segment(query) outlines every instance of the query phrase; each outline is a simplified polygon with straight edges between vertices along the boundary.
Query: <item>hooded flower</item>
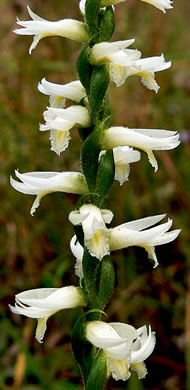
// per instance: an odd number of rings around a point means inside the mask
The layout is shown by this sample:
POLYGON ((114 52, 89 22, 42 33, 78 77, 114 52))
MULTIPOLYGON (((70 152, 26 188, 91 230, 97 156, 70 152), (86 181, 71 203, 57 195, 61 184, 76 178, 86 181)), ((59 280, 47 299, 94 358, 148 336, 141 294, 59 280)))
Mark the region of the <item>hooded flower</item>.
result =
POLYGON ((168 231, 172 225, 172 220, 168 219, 168 222, 162 224, 154 227, 153 226, 162 220, 165 216, 165 214, 159 215, 140 219, 125 223, 114 228, 109 230, 109 245, 111 251, 129 247, 130 246, 139 246, 144 248, 148 252, 148 257, 154 261, 154 269, 158 264, 157 258, 155 252, 155 246, 160 245, 166 244, 176 239, 179 234, 181 230, 177 229, 169 232, 168 231))
POLYGON ((172 9, 174 7, 172 6, 173 0, 140 0, 142 1, 152 5, 159 9, 165 13, 166 13, 167 8, 168 9, 172 9))
MULTIPOLYGON (((173 0, 141 0, 154 6, 159 9, 165 13, 166 13, 166 10, 169 9, 173 8, 172 6, 173 0)), ((126 1, 124 0, 102 0, 101 3, 102 6, 106 6, 115 5, 119 3, 126 1)))
POLYGON ((50 130, 51 150, 55 151, 58 155, 68 147, 70 138, 70 130, 76 125, 82 127, 88 127, 90 124, 90 118, 88 110, 84 107, 79 105, 77 106, 71 106, 67 108, 59 108, 49 107, 44 113, 44 117, 46 124, 40 124, 40 131, 45 131, 50 130))
POLYGON ((89 37, 86 26, 85 24, 79 21, 71 19, 65 19, 58 21, 54 22, 48 21, 42 18, 37 15, 31 10, 29 6, 27 6, 28 12, 32 20, 26 21, 21 21, 17 18, 17 24, 23 27, 16 30, 15 28, 14 32, 19 35, 34 35, 34 39, 29 49, 29 54, 31 54, 32 50, 35 49, 39 41, 43 38, 49 36, 59 36, 71 39, 76 41, 83 42, 88 41, 89 37))
POLYGON ((17 294, 15 298, 15 306, 8 305, 13 313, 18 314, 24 315, 31 318, 36 318, 38 321, 36 332, 36 338, 39 343, 43 342, 43 338, 47 327, 47 321, 50 316, 54 314, 58 311, 64 309, 72 308, 80 306, 86 306, 86 300, 85 295, 81 289, 73 286, 57 288, 43 288, 30 290, 17 294))
POLYGON ((76 259, 75 268, 75 274, 80 278, 84 277, 83 276, 82 262, 84 251, 83 247, 80 244, 77 239, 76 235, 74 235, 71 240, 70 243, 70 248, 72 252, 76 259))
POLYGON ((21 174, 16 169, 15 174, 22 182, 16 180, 11 177, 10 180, 11 185, 18 191, 27 194, 32 195, 36 195, 36 198, 32 206, 30 213, 33 215, 35 211, 39 206, 41 200, 44 196, 53 192, 63 192, 77 194, 83 194, 87 192, 88 188, 83 174, 76 172, 29 172, 21 174))
POLYGON ((60 100, 64 99, 68 99, 74 101, 78 103, 86 96, 86 93, 84 88, 79 80, 73 81, 69 83, 63 85, 50 82, 48 82, 44 77, 38 85, 38 88, 40 92, 46 95, 49 95, 53 101, 51 105, 53 107, 57 107, 57 104, 59 104, 60 100))
MULTIPOLYGON (((177 229, 169 232, 168 231, 172 225, 172 220, 169 219, 168 222, 162 224, 154 227, 152 227, 162 220, 166 215, 162 213, 162 215, 147 217, 129 222, 123 224, 109 229, 108 239, 109 251, 113 251, 126 248, 130 246, 138 246, 143 248, 148 252, 148 257, 154 261, 154 269, 158 264, 157 258, 155 252, 155 246, 160 245, 166 244, 176 239, 179 234, 181 230, 177 229)), ((83 248, 74 236, 71 241, 72 241, 71 249, 73 254, 76 258, 76 263, 81 275, 82 275, 82 266, 83 248)))
POLYGON ((158 165, 152 150, 168 150, 173 149, 180 144, 179 138, 179 134, 174 131, 163 130, 149 129, 130 129, 126 127, 112 127, 104 131, 102 138, 102 149, 111 149, 118 146, 132 146, 136 148, 143 150, 147 153, 149 161, 154 168, 156 173, 158 169, 158 165))
POLYGON ((139 379, 145 378, 147 370, 144 362, 150 355, 153 351, 155 346, 155 332, 151 332, 151 327, 148 328, 148 333, 146 326, 136 329, 134 327, 127 324, 119 323, 105 323, 101 321, 92 321, 87 324, 86 329, 86 338, 95 346, 104 350, 107 355, 108 361, 108 367, 112 377, 116 380, 128 380, 131 374, 129 369, 132 369, 136 371, 139 379))
POLYGON ((86 245, 91 255, 101 260, 104 256, 109 254, 108 229, 105 224, 109 224, 113 217, 113 213, 109 210, 100 209, 92 204, 85 204, 78 210, 70 212, 69 218, 70 222, 74 225, 81 225, 84 233, 85 246, 86 245))
POLYGON ((167 69, 171 66, 171 61, 166 62, 163 55, 141 59, 141 52, 137 50, 131 49, 125 49, 129 46, 136 40, 132 39, 131 40, 114 42, 102 42, 97 44, 93 47, 91 52, 90 59, 93 64, 110 63, 110 74, 112 81, 114 81, 117 87, 121 86, 125 81, 128 76, 135 75, 141 77, 141 81, 147 88, 158 92, 159 87, 155 80, 155 72, 160 71, 167 69))

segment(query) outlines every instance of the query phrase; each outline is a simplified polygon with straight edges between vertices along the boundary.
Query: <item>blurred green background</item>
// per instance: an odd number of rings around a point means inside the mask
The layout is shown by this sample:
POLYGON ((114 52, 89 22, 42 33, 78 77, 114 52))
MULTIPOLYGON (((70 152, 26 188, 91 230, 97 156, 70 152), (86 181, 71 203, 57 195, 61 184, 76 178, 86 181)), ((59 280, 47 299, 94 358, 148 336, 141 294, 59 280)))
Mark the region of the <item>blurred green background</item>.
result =
MULTIPOLYGON (((42 287, 60 287, 79 283, 73 272, 75 260, 70 252, 69 242, 74 230, 68 220, 68 213, 74 208, 77 196, 55 193, 44 198, 34 217, 29 214, 33 198, 19 193, 10 187, 9 176, 17 168, 22 172, 39 170, 54 171, 79 170, 80 143, 77 131, 73 130, 69 149, 59 157, 49 149, 49 134, 38 132, 39 122, 43 122, 42 114, 48 103, 48 98, 37 91, 37 83, 44 77, 53 82, 66 83, 76 78, 75 64, 80 48, 80 44, 58 37, 47 38, 41 41, 30 57, 27 51, 31 42, 31 37, 19 37, 12 33, 17 15, 22 20, 28 20, 26 5, 29 4, 33 11, 45 18, 55 20, 70 17, 82 20, 78 7, 78 0, 0 0, 1 26, 0 30, 1 44, 0 79, 0 166, 0 193, 1 199, 0 222, 0 367, 0 390, 82 390, 79 371, 71 351, 70 337, 72 328, 80 313, 80 309, 59 312, 49 319, 44 344, 38 344, 34 338, 36 321, 12 314, 8 308, 8 303, 13 304, 15 294, 27 289, 42 287)), ((142 51, 144 57, 164 53, 167 60, 172 59, 172 68, 155 76, 161 87, 157 95, 143 87, 138 78, 132 76, 119 90, 111 84, 109 92, 113 107, 113 124, 144 128, 161 128, 181 131, 182 144, 175 151, 156 153, 159 163, 159 171, 155 174, 143 153, 141 161, 131 166, 130 180, 121 187, 115 182, 107 203, 115 215, 113 226, 129 220, 166 212, 174 221, 174 228, 182 228, 182 233, 175 242, 156 248, 160 266, 154 270, 143 249, 130 248, 121 252, 115 252, 112 256, 117 276, 116 288, 111 301, 106 310, 110 321, 126 322, 136 327, 150 323, 157 335, 156 349, 147 362, 149 374, 145 380, 139 382, 134 374, 128 382, 109 380, 108 389, 146 390, 190 390, 190 241, 189 228, 190 206, 190 169, 189 165, 190 149, 190 2, 186 0, 175 0, 175 7, 165 15, 155 8, 137 0, 129 0, 116 7, 116 29, 113 40, 136 38, 134 47, 142 51)))

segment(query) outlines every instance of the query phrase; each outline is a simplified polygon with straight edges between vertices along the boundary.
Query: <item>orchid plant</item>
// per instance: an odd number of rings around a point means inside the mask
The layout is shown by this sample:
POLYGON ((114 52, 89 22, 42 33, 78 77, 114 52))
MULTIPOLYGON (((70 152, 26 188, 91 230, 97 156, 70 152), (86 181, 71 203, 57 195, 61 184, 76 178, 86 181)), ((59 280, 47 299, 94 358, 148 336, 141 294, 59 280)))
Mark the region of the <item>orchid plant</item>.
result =
MULTIPOLYGON (((80 0, 79 6, 84 22, 65 18, 54 23, 41 18, 27 6, 31 21, 16 21, 21 27, 13 31, 19 35, 33 35, 34 39, 29 50, 30 54, 42 38, 49 36, 56 35, 81 42, 83 46, 77 61, 77 71, 78 79, 63 85, 53 83, 43 78, 38 85, 39 91, 48 96, 50 104, 44 113, 44 124, 40 124, 39 131, 50 131, 51 150, 60 155, 69 145, 72 135, 72 127, 78 127, 82 145, 81 152, 81 172, 39 172, 15 173, 18 181, 11 177, 11 184, 17 191, 36 196, 30 214, 34 214, 43 196, 58 191, 81 195, 75 208, 68 216, 69 221, 73 224, 75 233, 70 242, 70 248, 76 259, 75 272, 79 279, 79 287, 69 286, 58 288, 41 288, 27 291, 17 294, 15 306, 10 306, 11 312, 37 319, 36 341, 43 342, 48 318, 59 310, 81 306, 84 312, 75 325, 72 335, 72 346, 75 357, 80 367, 85 390, 100 390, 104 388, 107 380, 111 375, 116 380, 128 380, 132 370, 136 371, 138 379, 146 377, 147 370, 144 362, 155 349, 155 332, 143 325, 137 329, 130 324, 104 322, 101 317, 105 308, 111 297, 114 287, 115 274, 110 254, 113 251, 135 245, 144 248, 153 262, 153 267, 157 267, 158 263, 154 247, 173 241, 179 235, 180 229, 170 231, 172 220, 159 224, 166 214, 146 217, 137 220, 125 222, 118 226, 110 227, 113 217, 113 212, 105 207, 108 194, 114 180, 118 180, 121 185, 129 179, 130 164, 139 161, 141 157, 140 150, 145 152, 154 170, 158 171, 158 163, 152 151, 173 149, 179 145, 179 136, 176 132, 160 129, 135 129, 124 127, 112 126, 111 109, 107 91, 111 80, 119 87, 124 84, 128 77, 134 75, 139 76, 144 86, 157 93, 159 89, 155 76, 155 72, 167 69, 172 65, 170 61, 166 62, 163 55, 142 59, 140 50, 128 48, 134 43, 134 39, 115 42, 110 42, 115 27, 114 6, 125 0, 80 0)), ((172 8, 172 0, 141 0, 154 6, 165 13, 167 9, 172 8)))

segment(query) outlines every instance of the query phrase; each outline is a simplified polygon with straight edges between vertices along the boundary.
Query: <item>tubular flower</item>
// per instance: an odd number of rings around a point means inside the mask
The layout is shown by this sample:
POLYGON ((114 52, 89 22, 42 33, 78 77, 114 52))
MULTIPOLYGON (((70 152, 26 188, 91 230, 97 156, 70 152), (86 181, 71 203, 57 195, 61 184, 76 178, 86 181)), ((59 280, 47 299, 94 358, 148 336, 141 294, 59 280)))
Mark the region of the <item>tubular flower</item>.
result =
POLYGON ((158 92, 159 87, 155 80, 154 72, 161 71, 167 69, 171 66, 171 61, 166 62, 164 56, 164 55, 140 59, 141 55, 140 51, 132 49, 125 49, 133 43, 134 43, 134 39, 125 41, 121 41, 110 43, 104 42, 96 44, 91 51, 90 60, 93 64, 108 63, 110 64, 110 76, 113 82, 119 87, 125 82, 126 78, 132 75, 136 75, 140 77, 142 82, 148 89, 155 90, 155 92, 158 92))
POLYGON ((73 81, 69 83, 62 85, 49 82, 48 82, 44 77, 38 85, 38 87, 39 91, 46 95, 48 95, 56 101, 51 105, 55 107, 56 107, 60 100, 64 99, 68 99, 74 101, 78 103, 86 96, 86 93, 84 88, 79 80, 73 81))
POLYGON ((75 268, 75 274, 80 278, 84 277, 83 276, 82 262, 84 251, 83 247, 80 244, 77 239, 76 235, 74 235, 71 240, 70 243, 70 248, 72 252, 76 259, 75 268))
POLYGON ((18 314, 24 315, 31 318, 36 318, 38 321, 36 332, 36 338, 38 342, 42 343, 43 339, 47 326, 47 321, 50 316, 54 314, 58 311, 64 309, 72 308, 80 306, 86 306, 86 302, 85 295, 81 289, 73 286, 57 288, 43 288, 30 290, 20 293, 15 296, 15 306, 8 305, 13 313, 18 314))
MULTIPOLYGON (((172 6, 173 0, 141 0, 154 6, 159 9, 165 13, 166 13, 166 10, 169 9, 173 8, 172 6)), ((115 5, 119 3, 126 1, 124 0, 102 0, 101 3, 102 6, 106 6, 115 5)))
POLYGON ((132 75, 135 75, 141 77, 141 81, 148 89, 153 90, 157 93, 159 89, 160 88, 155 79, 155 74, 153 73, 160 71, 168 69, 171 65, 171 61, 165 62, 165 59, 163 54, 160 56, 151 57, 140 59, 134 62, 134 64, 126 69, 126 78, 132 75))
POLYGON ((144 362, 154 350, 156 340, 155 337, 155 332, 151 332, 151 328, 149 325, 148 333, 146 326, 136 329, 132 326, 122 323, 105 323, 101 321, 92 321, 87 324, 86 329, 86 338, 95 346, 104 350, 107 355, 108 361, 108 367, 112 377, 116 380, 128 380, 131 374, 129 369, 136 370, 139 379, 145 378, 147 370, 144 362))
POLYGON ((88 127, 90 124, 90 118, 88 110, 84 107, 79 105, 77 106, 71 106, 65 109, 61 108, 48 107, 48 108, 44 113, 44 117, 46 124, 40 124, 40 131, 45 131, 50 130, 51 150, 55 151, 58 155, 68 147, 70 138, 70 130, 76 125, 83 127, 88 127))
POLYGON ((15 175, 22 181, 20 182, 16 180, 11 177, 10 180, 11 185, 18 191, 26 194, 33 195, 37 195, 32 207, 30 212, 32 216, 35 212, 35 211, 39 206, 41 200, 44 196, 53 192, 63 192, 77 194, 83 194, 87 192, 88 188, 83 174, 76 172, 28 172, 22 174, 15 170, 15 175))
POLYGON ((150 163, 154 168, 156 173, 158 166, 157 161, 153 153, 153 150, 168 150, 176 148, 180 143, 179 138, 179 134, 175 134, 178 133, 174 131, 151 129, 130 129, 126 127, 112 127, 104 131, 102 138, 102 149, 111 149, 118 146, 131 146, 143 150, 147 153, 150 163))
POLYGON ((92 204, 85 204, 78 210, 70 212, 69 218, 70 222, 76 225, 81 225, 84 233, 84 238, 86 246, 90 252, 91 256, 94 256, 100 260, 105 256, 109 254, 109 250, 108 233, 109 231, 105 224, 109 224, 113 217, 113 213, 109 210, 100 209, 92 204))
POLYGON ((164 218, 165 214, 161 215, 149 217, 140 219, 125 223, 114 228, 109 230, 109 245, 111 251, 129 247, 130 246, 138 246, 142 247, 147 251, 148 257, 154 261, 154 269, 158 264, 157 258, 155 252, 155 246, 160 245, 166 244, 176 239, 179 234, 181 230, 177 229, 169 232, 168 231, 172 225, 172 220, 168 219, 168 222, 167 222, 155 227, 150 227, 156 224, 164 218))
POLYGON ((129 40, 120 41, 112 42, 102 42, 94 45, 91 51, 90 58, 91 63, 96 65, 105 63, 109 63, 110 75, 111 79, 118 86, 122 85, 125 81, 127 76, 127 69, 132 66, 134 61, 140 59, 142 53, 136 49, 127 49, 130 45, 134 43, 135 39, 131 39, 129 40))
POLYGON ((26 21, 21 21, 17 18, 17 24, 23 27, 16 30, 15 28, 14 32, 19 35, 34 35, 34 39, 29 49, 29 54, 31 54, 32 50, 35 49, 39 41, 43 38, 49 36, 59 36, 71 39, 76 41, 83 42, 88 41, 89 37, 86 26, 85 24, 79 21, 71 19, 65 19, 58 21, 54 22, 48 21, 42 18, 37 15, 31 10, 29 6, 27 6, 28 12, 32 20, 26 21))
POLYGON ((140 0, 143 1, 154 6, 159 9, 165 13, 166 13, 167 8, 168 9, 172 9, 174 7, 172 6, 173 0, 140 0))

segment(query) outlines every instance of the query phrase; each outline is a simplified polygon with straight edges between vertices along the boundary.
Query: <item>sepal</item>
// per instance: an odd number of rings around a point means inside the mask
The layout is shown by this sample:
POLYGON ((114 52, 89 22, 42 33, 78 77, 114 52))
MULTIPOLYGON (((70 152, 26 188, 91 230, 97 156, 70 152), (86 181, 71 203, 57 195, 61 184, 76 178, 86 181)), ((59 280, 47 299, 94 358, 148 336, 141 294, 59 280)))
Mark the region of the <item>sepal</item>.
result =
POLYGON ((88 379, 86 387, 86 390, 97 390, 104 389, 104 387, 108 378, 109 374, 108 369, 108 365, 107 361, 108 361, 106 353, 102 350, 100 350, 97 354, 94 360, 88 379))
POLYGON ((114 11, 112 6, 111 6, 107 8, 106 9, 101 17, 100 25, 99 42, 105 42, 110 40, 113 34, 115 27, 115 20, 114 11))
POLYGON ((101 0, 86 0, 85 9, 85 17, 89 32, 91 36, 94 36, 93 39, 96 42, 98 42, 98 34, 97 34, 99 30, 98 27, 99 27, 98 12, 99 14, 101 0))
POLYGON ((87 138, 84 143, 82 147, 82 151, 81 158, 83 172, 85 176, 89 189, 90 192, 93 192, 96 186, 96 176, 98 168, 99 152, 100 154, 101 149, 100 138, 100 134, 103 129, 102 128, 102 124, 96 128, 87 138))
POLYGON ((85 320, 86 312, 77 322, 74 327, 72 334, 72 349, 76 360, 80 368, 84 383, 86 383, 94 358, 95 349, 93 345, 87 341, 87 340, 84 335, 85 335, 85 327, 86 325, 85 320))
POLYGON ((89 101, 90 99, 91 116, 91 120, 96 123, 97 117, 101 109, 103 102, 109 83, 110 79, 109 74, 109 70, 108 66, 105 65, 95 66, 94 68, 91 79, 90 88, 90 96, 89 101))
POLYGON ((89 94, 89 89, 91 77, 93 69, 93 66, 90 64, 89 59, 88 51, 89 41, 88 43, 84 45, 81 51, 76 64, 77 70, 80 80, 82 84, 86 90, 87 94, 89 94))
POLYGON ((104 257, 101 262, 97 259, 89 254, 89 252, 85 248, 83 259, 83 270, 84 278, 90 302, 92 308, 97 308, 103 310, 106 305, 111 297, 113 291, 115 279, 115 274, 112 262, 109 256, 104 257))
POLYGON ((115 166, 114 161, 113 150, 108 150, 101 157, 97 173, 96 183, 96 187, 95 192, 99 195, 101 199, 104 199, 108 193, 110 188, 114 181, 115 173, 115 166))

